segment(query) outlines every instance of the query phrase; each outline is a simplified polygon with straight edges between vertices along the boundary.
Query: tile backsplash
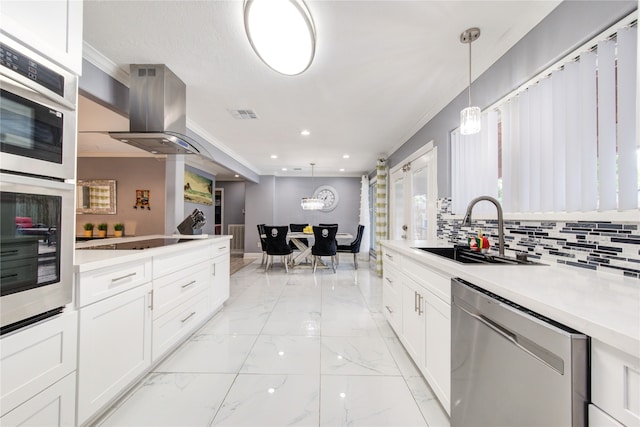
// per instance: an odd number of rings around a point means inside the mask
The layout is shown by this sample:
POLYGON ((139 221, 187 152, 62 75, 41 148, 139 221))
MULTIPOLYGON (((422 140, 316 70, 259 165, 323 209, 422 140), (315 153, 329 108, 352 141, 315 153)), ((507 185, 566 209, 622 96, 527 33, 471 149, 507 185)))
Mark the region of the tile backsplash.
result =
MULTIPOLYGON (((519 252, 526 252, 530 258, 535 258, 548 262, 618 274, 633 278, 640 279, 640 222, 579 221, 571 222, 553 221, 505 220, 505 254, 513 256, 519 252)), ((438 213, 437 217, 438 237, 451 243, 467 242, 467 237, 476 236, 478 227, 482 229, 483 234, 488 237, 492 245, 491 251, 497 251, 496 247, 498 239, 497 220, 473 220, 473 227, 461 227, 462 219, 454 219, 451 213, 451 198, 438 199, 438 213)))

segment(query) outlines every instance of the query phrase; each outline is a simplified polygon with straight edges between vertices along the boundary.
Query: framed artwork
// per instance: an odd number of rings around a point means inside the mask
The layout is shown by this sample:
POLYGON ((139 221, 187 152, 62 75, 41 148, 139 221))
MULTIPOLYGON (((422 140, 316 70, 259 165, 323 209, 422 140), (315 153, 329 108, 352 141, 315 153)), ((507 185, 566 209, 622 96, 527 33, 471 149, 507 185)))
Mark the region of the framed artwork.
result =
POLYGON ((211 206, 213 203, 213 182, 212 180, 185 169, 184 176, 184 201, 199 204, 207 205, 211 206))
POLYGON ((76 193, 76 213, 81 214, 116 214, 116 180, 77 180, 76 193))
POLYGON ((150 210, 150 190, 136 190, 136 203, 134 207, 135 208, 147 209, 150 210))

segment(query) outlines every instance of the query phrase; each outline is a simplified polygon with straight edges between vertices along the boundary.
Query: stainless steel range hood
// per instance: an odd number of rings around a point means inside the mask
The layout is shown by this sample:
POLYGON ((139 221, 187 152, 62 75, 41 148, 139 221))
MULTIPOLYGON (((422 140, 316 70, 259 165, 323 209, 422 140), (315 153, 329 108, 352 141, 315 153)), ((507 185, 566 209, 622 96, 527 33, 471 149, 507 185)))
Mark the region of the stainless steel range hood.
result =
POLYGON ((144 64, 132 64, 129 69, 131 78, 129 91, 130 107, 130 132, 110 132, 111 137, 154 154, 199 154, 204 157, 209 158, 205 150, 195 141, 186 135, 186 86, 169 68, 161 64, 148 65, 144 64))

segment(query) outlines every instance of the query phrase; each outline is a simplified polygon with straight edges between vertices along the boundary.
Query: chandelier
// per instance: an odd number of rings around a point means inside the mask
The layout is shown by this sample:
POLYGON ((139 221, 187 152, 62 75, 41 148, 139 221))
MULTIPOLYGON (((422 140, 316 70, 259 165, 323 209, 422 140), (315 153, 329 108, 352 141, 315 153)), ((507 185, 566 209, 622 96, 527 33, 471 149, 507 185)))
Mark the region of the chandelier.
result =
MULTIPOLYGON (((324 202, 318 198, 312 197, 303 197, 301 200, 301 206, 303 210, 321 210, 324 206, 324 202)), ((310 163, 311 167, 312 185, 313 188, 314 178, 314 169, 315 163, 310 163)))

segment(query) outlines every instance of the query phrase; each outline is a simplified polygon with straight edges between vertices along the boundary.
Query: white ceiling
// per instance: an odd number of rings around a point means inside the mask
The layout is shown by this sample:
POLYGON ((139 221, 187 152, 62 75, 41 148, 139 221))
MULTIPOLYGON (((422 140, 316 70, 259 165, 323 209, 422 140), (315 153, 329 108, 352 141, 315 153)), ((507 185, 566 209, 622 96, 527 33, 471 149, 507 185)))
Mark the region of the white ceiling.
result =
MULTIPOLYGON (((316 57, 310 68, 299 76, 282 76, 264 65, 252 50, 244 32, 242 0, 216 1, 106 1, 84 0, 84 41, 118 66, 120 75, 132 63, 166 64, 187 86, 187 126, 257 173, 285 176, 310 175, 310 162, 316 162, 315 176, 345 175, 356 176, 374 169, 376 158, 388 156, 466 88, 468 77, 468 47, 459 42, 460 33, 470 27, 478 26, 483 34, 473 45, 473 79, 484 71, 558 5, 560 1, 497 1, 305 0, 314 19, 317 35, 316 57), (229 114, 229 109, 252 109, 258 116, 258 120, 236 120, 229 114), (299 135, 302 129, 311 130, 311 136, 299 135)), ((127 120, 109 111, 94 111, 96 104, 84 99, 79 108, 80 131, 128 130, 127 120)), ((90 133, 80 133, 80 149, 84 152, 102 150, 90 133)))

